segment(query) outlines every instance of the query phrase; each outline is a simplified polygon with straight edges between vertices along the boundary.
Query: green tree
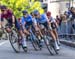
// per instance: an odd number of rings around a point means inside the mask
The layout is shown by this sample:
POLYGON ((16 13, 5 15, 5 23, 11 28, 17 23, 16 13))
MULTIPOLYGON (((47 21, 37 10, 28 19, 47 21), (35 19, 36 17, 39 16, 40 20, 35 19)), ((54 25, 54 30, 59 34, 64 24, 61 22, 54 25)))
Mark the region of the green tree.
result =
POLYGON ((40 13, 43 13, 44 12, 42 8, 41 7, 41 3, 39 1, 31 0, 31 2, 28 0, 2 0, 0 1, 2 5, 6 5, 7 7, 12 9, 16 17, 18 18, 22 16, 22 11, 24 10, 28 10, 29 13, 35 10, 36 9, 40 11, 40 13))

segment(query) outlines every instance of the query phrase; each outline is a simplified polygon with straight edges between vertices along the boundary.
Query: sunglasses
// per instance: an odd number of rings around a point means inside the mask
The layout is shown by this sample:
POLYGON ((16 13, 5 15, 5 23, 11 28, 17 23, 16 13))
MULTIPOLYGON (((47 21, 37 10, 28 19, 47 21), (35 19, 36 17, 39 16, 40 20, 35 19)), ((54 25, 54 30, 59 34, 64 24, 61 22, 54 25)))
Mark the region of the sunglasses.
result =
POLYGON ((6 11, 4 9, 0 11, 6 11))
POLYGON ((34 14, 34 16, 39 16, 36 14, 34 14))
POLYGON ((27 15, 27 13, 22 14, 25 15, 27 15))

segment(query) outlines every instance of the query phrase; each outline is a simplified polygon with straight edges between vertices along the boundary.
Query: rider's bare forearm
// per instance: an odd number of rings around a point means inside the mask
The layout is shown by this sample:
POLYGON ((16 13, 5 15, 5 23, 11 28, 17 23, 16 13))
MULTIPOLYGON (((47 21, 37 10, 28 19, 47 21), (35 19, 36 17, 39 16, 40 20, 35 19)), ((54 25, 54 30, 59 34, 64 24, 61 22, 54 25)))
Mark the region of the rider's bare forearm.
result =
POLYGON ((15 23, 15 18, 13 14, 12 18, 12 22, 15 23))

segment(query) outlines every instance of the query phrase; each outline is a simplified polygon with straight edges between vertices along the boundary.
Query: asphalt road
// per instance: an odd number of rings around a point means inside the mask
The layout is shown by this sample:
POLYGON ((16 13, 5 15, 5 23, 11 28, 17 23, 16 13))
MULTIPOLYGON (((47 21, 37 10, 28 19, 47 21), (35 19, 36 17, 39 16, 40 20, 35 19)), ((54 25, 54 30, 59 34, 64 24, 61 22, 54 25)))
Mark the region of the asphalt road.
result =
POLYGON ((28 45, 28 49, 29 48, 27 53, 26 53, 22 51, 19 53, 15 53, 12 48, 9 42, 10 41, 0 40, 0 59, 75 59, 75 48, 73 48, 63 45, 61 45, 61 50, 60 50, 58 55, 51 56, 46 48, 45 48, 41 51, 34 51, 33 47, 30 45, 28 45))

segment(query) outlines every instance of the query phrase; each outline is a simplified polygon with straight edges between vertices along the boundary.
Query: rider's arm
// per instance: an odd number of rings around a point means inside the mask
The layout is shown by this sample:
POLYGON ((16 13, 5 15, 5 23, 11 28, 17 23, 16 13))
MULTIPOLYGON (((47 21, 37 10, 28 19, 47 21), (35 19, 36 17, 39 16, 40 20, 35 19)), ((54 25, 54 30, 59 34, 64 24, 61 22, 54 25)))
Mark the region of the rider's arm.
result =
POLYGON ((47 16, 46 15, 47 22, 50 27, 51 27, 51 25, 50 18, 49 20, 47 16))
POLYGON ((24 28, 26 23, 23 17, 21 19, 22 28, 24 28))
POLYGON ((16 27, 15 26, 15 20, 16 20, 14 15, 12 15, 12 28, 16 27))
POLYGON ((46 15, 44 16, 47 21, 48 25, 50 30, 52 30, 50 21, 49 20, 46 15))
POLYGON ((33 24, 35 26, 37 26, 37 22, 35 18, 32 18, 33 24))
POLYGON ((48 24, 50 24, 48 17, 47 18, 46 14, 44 14, 44 19, 46 19, 48 24))
POLYGON ((15 17, 12 10, 8 9, 7 11, 9 15, 11 15, 12 20, 12 24, 15 24, 15 17))
POLYGON ((33 18, 32 22, 33 20, 33 25, 36 31, 38 31, 39 30, 38 25, 38 24, 35 18, 33 18))
POLYGON ((15 21, 15 17, 16 16, 12 15, 12 22, 14 25, 15 21))
POLYGON ((4 19, 5 19, 3 15, 1 15, 0 22, 0 27, 2 28, 4 23, 4 19))

